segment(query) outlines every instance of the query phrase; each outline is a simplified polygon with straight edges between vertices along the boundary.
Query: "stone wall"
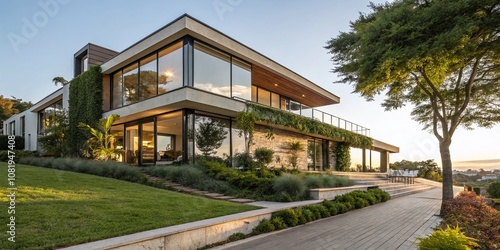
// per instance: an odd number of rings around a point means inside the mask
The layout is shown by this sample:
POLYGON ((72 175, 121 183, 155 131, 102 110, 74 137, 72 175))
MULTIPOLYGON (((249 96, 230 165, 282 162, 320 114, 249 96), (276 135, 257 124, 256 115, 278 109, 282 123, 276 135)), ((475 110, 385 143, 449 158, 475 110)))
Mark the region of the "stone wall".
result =
POLYGON ((307 142, 308 136, 297 133, 279 129, 274 128, 273 133, 273 138, 271 139, 265 138, 268 134, 266 126, 256 125, 254 131, 253 144, 250 148, 250 151, 253 155, 254 149, 263 147, 271 149, 275 151, 274 156, 274 161, 267 166, 273 168, 279 168, 283 167, 292 169, 292 166, 290 162, 290 158, 292 155, 288 147, 288 142, 293 141, 299 141, 302 143, 304 150, 298 153, 298 158, 297 163, 298 169, 307 170, 307 142))

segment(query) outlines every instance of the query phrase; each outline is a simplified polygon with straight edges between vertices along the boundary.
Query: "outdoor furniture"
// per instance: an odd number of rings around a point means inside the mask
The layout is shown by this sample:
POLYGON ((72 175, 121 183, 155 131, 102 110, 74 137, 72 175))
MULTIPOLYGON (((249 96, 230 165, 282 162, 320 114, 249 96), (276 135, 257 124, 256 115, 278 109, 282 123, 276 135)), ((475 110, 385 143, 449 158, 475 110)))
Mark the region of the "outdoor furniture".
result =
POLYGON ((415 182, 415 178, 417 177, 418 171, 419 170, 392 170, 392 168, 389 172, 388 178, 391 183, 395 183, 414 184, 415 182))

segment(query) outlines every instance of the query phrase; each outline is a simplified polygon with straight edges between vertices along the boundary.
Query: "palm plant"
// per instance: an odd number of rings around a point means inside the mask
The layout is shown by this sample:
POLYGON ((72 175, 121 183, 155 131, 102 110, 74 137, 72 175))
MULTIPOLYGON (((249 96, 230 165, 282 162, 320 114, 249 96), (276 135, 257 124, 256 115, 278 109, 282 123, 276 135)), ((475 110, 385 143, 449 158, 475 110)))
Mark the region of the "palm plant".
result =
POLYGON ((93 155, 96 160, 100 160, 104 161, 111 160, 115 160, 122 152, 122 150, 112 146, 112 144, 115 140, 115 134, 110 133, 111 128, 113 124, 120 116, 114 114, 108 117, 100 119, 95 128, 94 128, 87 124, 79 123, 78 127, 90 133, 92 137, 87 140, 87 144, 93 155))

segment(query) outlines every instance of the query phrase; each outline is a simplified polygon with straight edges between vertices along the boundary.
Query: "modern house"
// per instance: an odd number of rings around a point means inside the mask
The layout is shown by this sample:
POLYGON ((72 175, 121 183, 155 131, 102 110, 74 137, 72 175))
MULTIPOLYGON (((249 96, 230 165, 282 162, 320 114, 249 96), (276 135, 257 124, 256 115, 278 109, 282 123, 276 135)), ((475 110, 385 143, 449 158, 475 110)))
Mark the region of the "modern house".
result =
MULTIPOLYGON (((209 126, 221 129, 223 137, 210 154, 222 157, 245 151, 246 138, 236 126, 236 118, 239 112, 248 109, 248 103, 254 103, 272 109, 288 112, 339 128, 356 135, 370 136, 369 129, 321 111, 317 107, 339 103, 340 98, 287 68, 188 15, 183 15, 165 26, 119 53, 93 44, 88 44, 74 55, 75 76, 83 74, 94 64, 101 64, 102 75, 103 117, 118 113, 120 117, 111 130, 118 135, 114 146, 121 148, 124 152, 119 161, 141 165, 168 164, 178 161, 192 161, 196 155, 206 152, 200 142, 200 130, 209 126)), ((271 165, 277 167, 289 167, 290 150, 286 146, 289 141, 299 141, 306 149, 299 153, 297 160, 299 168, 315 170, 335 167, 337 146, 343 139, 301 131, 294 128, 258 121, 256 126, 251 149, 265 147, 275 150, 275 159, 271 165)), ((37 137, 44 134, 47 119, 44 115, 53 109, 68 109, 69 83, 37 103, 31 109, 10 118, 4 122, 4 133, 24 136, 26 150, 38 150, 37 137)), ((367 152, 379 152, 381 171, 386 171, 389 163, 389 154, 399 152, 399 148, 372 138, 372 146, 363 149, 363 165, 366 165, 367 152)))

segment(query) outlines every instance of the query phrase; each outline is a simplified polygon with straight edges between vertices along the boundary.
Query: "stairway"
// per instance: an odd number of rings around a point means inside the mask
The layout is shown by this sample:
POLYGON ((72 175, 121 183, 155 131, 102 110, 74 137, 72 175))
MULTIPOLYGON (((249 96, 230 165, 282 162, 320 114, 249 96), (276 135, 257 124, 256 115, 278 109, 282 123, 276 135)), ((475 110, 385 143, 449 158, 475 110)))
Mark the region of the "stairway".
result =
POLYGON ((343 172, 334 172, 334 175, 344 176, 345 177, 355 181, 357 185, 376 185, 381 189, 387 192, 391 195, 391 198, 396 198, 412 194, 429 190, 435 188, 435 186, 427 185, 420 183, 415 182, 414 184, 395 183, 391 183, 387 177, 387 174, 383 173, 375 173, 343 172))

